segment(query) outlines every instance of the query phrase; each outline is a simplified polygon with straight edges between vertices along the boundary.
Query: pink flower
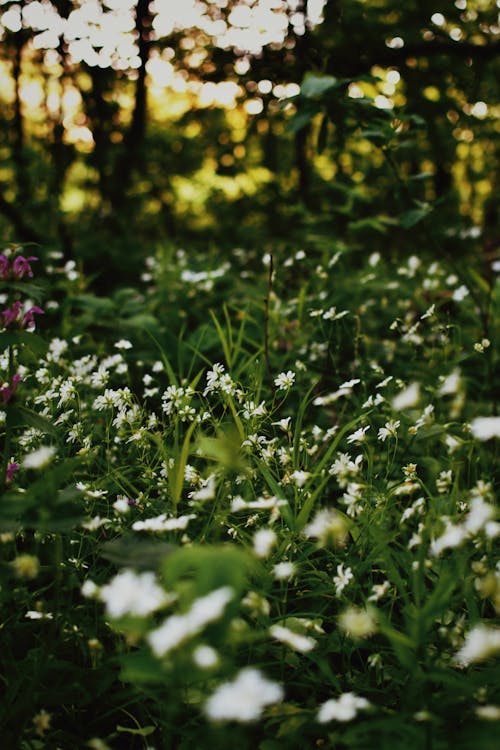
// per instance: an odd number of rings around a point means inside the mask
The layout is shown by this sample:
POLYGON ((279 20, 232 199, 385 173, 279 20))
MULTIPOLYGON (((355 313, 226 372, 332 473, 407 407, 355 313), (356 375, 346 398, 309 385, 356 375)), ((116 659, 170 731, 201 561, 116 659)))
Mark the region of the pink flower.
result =
POLYGON ((11 482, 14 475, 18 470, 20 467, 19 463, 14 462, 10 462, 7 466, 5 480, 6 484, 9 484, 11 482))
POLYGON ((35 321, 33 315, 36 314, 44 314, 44 312, 39 306, 33 306, 27 310, 23 318, 22 323, 22 327, 32 330, 36 327, 35 321))
POLYGON ((30 263, 39 259, 34 256, 30 256, 26 258, 22 255, 18 255, 14 260, 12 264, 12 273, 15 278, 22 279, 26 273, 31 279, 33 276, 33 272, 31 268, 30 263))
POLYGON ((22 310, 22 303, 19 301, 15 301, 10 308, 6 308, 2 313, 4 320, 4 326, 7 328, 16 323, 22 328, 27 328, 32 331, 35 327, 34 314, 44 314, 44 312, 39 306, 33 306, 26 311, 21 320, 20 317, 22 310))
POLYGON ((13 323, 17 321, 22 308, 22 305, 20 301, 15 301, 10 308, 6 308, 2 313, 4 320, 4 326, 7 328, 13 323))
POLYGON ((9 262, 7 258, 4 254, 0 254, 0 280, 4 280, 8 278, 9 272, 9 262))
POLYGON ((39 259, 34 256, 28 256, 27 258, 21 255, 15 257, 11 267, 8 257, 2 253, 0 256, 0 280, 6 280, 11 277, 17 279, 21 279, 26 275, 31 278, 33 277, 33 272, 30 263, 39 259))
POLYGON ((15 374, 12 379, 12 385, 0 383, 0 396, 5 406, 11 399, 16 390, 21 378, 20 374, 15 374))

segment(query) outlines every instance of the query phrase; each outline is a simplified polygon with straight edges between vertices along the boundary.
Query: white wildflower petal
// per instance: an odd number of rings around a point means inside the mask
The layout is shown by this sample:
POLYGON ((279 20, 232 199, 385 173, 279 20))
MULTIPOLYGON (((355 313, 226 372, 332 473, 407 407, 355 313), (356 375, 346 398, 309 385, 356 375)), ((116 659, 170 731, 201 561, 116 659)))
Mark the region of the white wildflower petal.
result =
POLYGON ((290 478, 297 487, 302 488, 307 482, 312 473, 302 470, 295 470, 290 476, 290 478))
POLYGON ((292 578, 296 571, 296 567, 293 562, 284 561, 274 565, 272 571, 273 575, 276 580, 286 580, 292 578))
POLYGON ((295 379, 295 373, 290 370, 289 371, 280 373, 274 380, 275 386, 280 390, 289 390, 293 386, 295 379))
POLYGON ((414 382, 395 396, 392 401, 392 408, 396 411, 402 411, 413 407, 417 405, 420 399, 420 384, 415 382, 414 382))
POLYGON ((461 666, 467 666, 471 663, 482 661, 495 655, 500 652, 500 628, 496 628, 482 624, 473 628, 467 635, 463 646, 456 654, 454 659, 457 664, 461 666))
POLYGON ((56 448, 53 446, 43 446, 33 452, 25 456, 22 461, 21 466, 26 469, 42 469, 49 465, 56 453, 56 448))
POLYGON ((205 704, 205 713, 210 720, 217 721, 235 721, 244 723, 254 721, 260 718, 266 706, 281 702, 284 696, 284 691, 278 683, 268 680, 259 670, 249 667, 240 671, 233 681, 224 683, 218 687, 205 704))
POLYGON ((350 721, 356 717, 358 711, 369 708, 370 704, 365 698, 360 697, 353 693, 344 693, 337 699, 331 699, 322 704, 319 709, 316 720, 320 723, 327 723, 333 720, 344 722, 350 721))
POLYGON ((349 584, 351 580, 353 580, 354 576, 350 567, 344 568, 343 562, 337 566, 337 575, 333 577, 333 581, 335 585, 336 595, 339 596, 342 592, 349 584))
POLYGON ((260 529, 254 534, 253 541, 253 548, 256 555, 261 558, 267 557, 277 542, 277 534, 271 529, 260 529))
POLYGON ((108 616, 118 618, 128 615, 132 615, 144 617, 172 601, 172 595, 168 595, 165 591, 157 582, 154 573, 148 572, 138 574, 131 570, 125 569, 119 573, 107 584, 100 589, 99 597, 105 604, 108 616))
POLYGON ((312 638, 298 634, 286 627, 278 625, 272 625, 269 630, 270 635, 275 639, 295 650, 300 652, 305 653, 313 649, 316 645, 316 641, 312 638))
POLYGON ((216 650, 210 646, 206 645, 198 645, 193 652, 193 660, 196 665, 197 666, 202 669, 209 669, 216 666, 219 662, 219 656, 216 650))
POLYGON ((235 591, 230 587, 221 587, 196 600, 188 611, 181 615, 174 615, 170 617, 160 626, 149 633, 147 639, 154 653, 160 657, 165 655, 200 632, 206 625, 216 621, 222 616, 227 605, 234 597, 235 591))
POLYGON ((196 514, 189 514, 177 517, 167 518, 166 514, 162 514, 159 516, 144 520, 140 520, 133 523, 132 528, 135 531, 164 531, 185 530, 190 520, 196 518, 196 514))
POLYGON ((473 437, 481 441, 486 441, 495 438, 500 438, 500 417, 477 417, 470 424, 470 429, 473 437))
POLYGON ((366 439, 366 434, 370 427, 369 425, 364 427, 360 428, 346 438, 346 443, 363 443, 366 439))

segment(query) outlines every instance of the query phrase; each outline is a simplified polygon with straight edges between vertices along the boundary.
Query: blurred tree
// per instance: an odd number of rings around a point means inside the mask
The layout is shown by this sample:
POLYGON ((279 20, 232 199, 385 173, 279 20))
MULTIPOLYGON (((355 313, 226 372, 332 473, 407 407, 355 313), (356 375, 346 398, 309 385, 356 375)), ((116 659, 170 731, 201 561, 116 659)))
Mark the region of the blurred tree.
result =
MULTIPOLYGON (((0 6, 0 127, 4 132, 0 178, 0 226, 7 240, 57 243, 67 254, 84 258, 97 271, 102 265, 101 245, 118 274, 136 275, 142 256, 141 246, 169 239, 205 242, 208 236, 223 244, 274 235, 291 241, 312 225, 328 235, 387 248, 386 227, 396 221, 401 233, 433 216, 433 230, 448 238, 471 224, 485 224, 486 244, 495 245, 499 222, 493 192, 498 180, 498 135, 499 27, 497 3, 486 0, 413 0, 402 5, 394 0, 286 0, 188 0, 182 3, 141 0, 43 0, 4 0, 0 6)), ((405 246, 418 242, 412 231, 405 246)), ((393 233, 394 246, 401 244, 401 235, 393 233)))

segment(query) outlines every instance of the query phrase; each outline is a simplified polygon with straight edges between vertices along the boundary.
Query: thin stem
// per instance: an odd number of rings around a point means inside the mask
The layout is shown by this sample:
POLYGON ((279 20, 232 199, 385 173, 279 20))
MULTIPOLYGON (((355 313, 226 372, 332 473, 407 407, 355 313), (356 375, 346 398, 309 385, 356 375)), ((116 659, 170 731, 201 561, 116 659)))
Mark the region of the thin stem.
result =
MULTIPOLYGON (((5 436, 4 447, 4 452, 2 462, 2 474, 1 481, 5 487, 6 482, 7 470, 10 459, 11 442, 12 436, 11 411, 10 404, 6 404, 5 436)), ((8 352, 9 361, 8 362, 8 382, 12 383, 14 372, 14 354, 12 345, 9 345, 8 352)))
POLYGON ((274 383, 269 356, 269 312, 270 298, 273 286, 273 257, 270 253, 268 282, 267 291, 265 299, 264 335, 264 349, 263 351, 266 368, 268 375, 271 388, 274 394, 274 383))

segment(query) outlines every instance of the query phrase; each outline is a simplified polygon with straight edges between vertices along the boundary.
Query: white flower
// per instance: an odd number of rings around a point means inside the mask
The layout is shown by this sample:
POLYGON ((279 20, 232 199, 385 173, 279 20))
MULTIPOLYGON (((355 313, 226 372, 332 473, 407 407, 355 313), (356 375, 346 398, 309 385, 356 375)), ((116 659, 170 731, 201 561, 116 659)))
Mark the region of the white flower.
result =
POLYGON ((358 710, 367 708, 371 705, 365 698, 357 696, 356 694, 350 692, 341 694, 338 699, 331 699, 322 704, 319 709, 316 720, 320 723, 327 723, 333 720, 344 722, 352 720, 357 714, 358 710))
POLYGON ((381 584, 374 584, 372 587, 372 594, 368 597, 368 601, 377 601, 385 596, 389 592, 390 588, 390 583, 387 579, 381 584))
POLYGON ((41 469, 46 467, 52 460, 56 453, 56 448, 53 446, 42 446, 37 450, 25 456, 21 464, 23 468, 30 469, 41 469))
POLYGON ((285 432, 288 432, 290 428, 291 418, 292 417, 287 417, 275 422, 271 423, 277 426, 285 432))
POLYGON ((316 641, 312 638, 298 634, 286 627, 278 625, 273 625, 269 630, 270 635, 277 640, 287 645, 293 649, 300 652, 305 653, 313 649, 316 645, 316 641))
POLYGON ((465 285, 461 285, 461 286, 455 289, 451 298, 455 301, 462 301, 469 293, 469 291, 465 285))
POLYGON ((313 405, 318 406, 327 406, 337 401, 341 397, 350 395, 352 392, 352 387, 348 387, 342 386, 334 392, 331 393, 324 396, 320 396, 314 399, 313 405))
POLYGON ((253 546, 255 554, 260 558, 264 558, 268 556, 277 541, 276 533, 271 529, 260 529, 254 534, 253 541, 253 546))
POLYGON ((451 395, 456 393, 459 391, 461 384, 461 374, 460 370, 456 367, 449 375, 445 377, 438 391, 440 395, 451 395))
POLYGON ((359 473, 363 459, 363 455, 359 454, 353 462, 350 455, 346 453, 338 453, 334 462, 329 469, 329 474, 336 476, 340 487, 345 488, 349 482, 349 476, 355 474, 359 473))
POLYGON ((464 527, 466 531, 472 534, 479 532, 494 517, 494 508, 491 504, 485 503, 482 497, 476 496, 471 501, 471 505, 470 510, 464 522, 464 527))
POLYGON ((351 443, 363 443, 366 439, 366 433, 370 428, 369 424, 368 426, 360 428, 346 438, 346 442, 351 443))
POLYGON ((500 651, 500 628, 495 628, 480 624, 473 628, 467 635, 464 644, 455 656, 455 662, 461 666, 468 666, 470 663, 484 660, 500 651))
POLYGON ((378 439, 383 442, 389 437, 397 437, 397 430, 400 425, 400 420, 391 420, 386 422, 384 427, 380 428, 378 431, 378 439))
POLYGON ((436 480, 436 486, 437 490, 441 495, 447 492, 451 486, 453 481, 453 474, 451 469, 446 471, 441 471, 439 475, 436 480))
POLYGON ((162 531, 185 530, 190 520, 197 517, 195 514, 189 514, 177 517, 167 518, 165 514, 144 520, 137 521, 132 525, 132 529, 136 531, 162 531))
POLYGON ((420 319, 423 320, 432 317, 435 313, 435 304, 432 304, 421 317, 420 319))
POLYGON ((294 483, 297 487, 302 488, 306 483, 308 479, 311 475, 309 472, 302 470, 295 470, 290 476, 290 478, 294 483))
POLYGON ((207 478, 201 480, 201 484, 199 489, 189 493, 188 496, 191 500, 200 501, 205 501, 214 499, 216 492, 216 478, 215 474, 210 474, 207 478))
POLYGON ((275 564, 272 570, 274 578, 277 580, 285 580, 289 579, 294 575, 295 571, 295 565, 291 562, 286 561, 275 564))
POLYGON ((496 721, 500 720, 500 706, 495 705, 491 704, 485 704, 477 707, 475 713, 479 718, 492 721, 496 721))
POLYGON ((321 545, 326 545, 330 542, 342 542, 347 533, 347 528, 344 519, 338 512, 333 509, 324 509, 317 512, 315 516, 312 520, 303 530, 303 534, 308 538, 317 538, 321 545))
POLYGON ((53 619, 53 614, 49 612, 40 612, 36 610, 28 610, 24 616, 28 619, 34 620, 49 619, 49 620, 53 619))
POLYGON ((103 518, 98 515, 94 517, 83 523, 82 522, 82 527, 90 531, 94 531, 103 526, 111 522, 109 518, 103 518))
POLYGON ((274 380, 275 386, 280 390, 287 390, 291 388, 294 383, 295 379, 295 373, 290 370, 289 371, 280 373, 274 380))
POLYGON ((126 513, 130 511, 130 506, 128 498, 123 496, 119 496, 113 504, 114 510, 118 513, 126 513))
POLYGON ((439 556, 444 550, 460 546, 467 536, 467 531, 461 526, 453 524, 448 522, 445 530, 443 534, 432 542, 430 546, 430 554, 433 556, 439 556))
POLYGON ((347 567, 344 571, 344 565, 342 563, 337 566, 337 575, 333 577, 333 581, 335 585, 336 591, 336 595, 339 596, 344 589, 354 577, 354 576, 350 567, 347 567))
POLYGON ((145 616, 155 611, 171 600, 167 593, 157 583, 154 573, 148 572, 137 574, 129 568, 119 573, 107 584, 100 589, 99 597, 105 604, 107 613, 110 617, 117 618, 127 615, 145 616))
POLYGON ((88 579, 82 584, 81 591, 82 595, 87 598, 98 598, 99 594, 99 587, 92 580, 88 579))
POLYGON ((231 512, 234 513, 244 510, 250 509, 261 510, 267 510, 265 509, 274 510, 288 504, 286 500, 272 496, 268 498, 260 497, 252 501, 246 501, 240 496, 236 496, 232 499, 231 506, 231 512))
POLYGON ((338 621, 339 627, 349 636, 354 639, 365 638, 376 632, 377 623, 374 610, 361 609, 357 607, 352 606, 347 609, 339 616, 338 621))
POLYGON ((219 657, 217 651, 213 648, 207 645, 198 645, 193 652, 193 661, 200 669, 208 669, 217 665, 219 661, 219 657))
POLYGON ((401 411, 416 406, 420 399, 420 387, 419 383, 414 382, 397 394, 392 401, 392 406, 395 411, 401 411))
POLYGON ((278 683, 266 679, 259 670, 249 667, 241 670, 233 681, 224 683, 218 687, 205 704, 205 711, 208 718, 215 721, 228 721, 249 722, 257 720, 261 715, 266 706, 283 701, 284 691, 278 683))
POLYGON ((129 349, 131 349, 133 345, 132 344, 131 342, 125 339, 120 340, 114 344, 115 348, 124 350, 129 349))
POLYGON ((478 440, 485 441, 494 438, 500 438, 500 417, 478 417, 471 422, 470 427, 472 435, 478 440))
POLYGON ((181 615, 174 615, 168 618, 161 626, 150 632, 147 639, 152 649, 157 656, 163 656, 174 648, 200 632, 204 626, 215 621, 221 617, 225 608, 234 596, 234 590, 230 587, 221 587, 196 600, 188 611, 181 615))

